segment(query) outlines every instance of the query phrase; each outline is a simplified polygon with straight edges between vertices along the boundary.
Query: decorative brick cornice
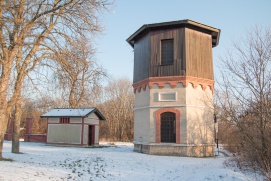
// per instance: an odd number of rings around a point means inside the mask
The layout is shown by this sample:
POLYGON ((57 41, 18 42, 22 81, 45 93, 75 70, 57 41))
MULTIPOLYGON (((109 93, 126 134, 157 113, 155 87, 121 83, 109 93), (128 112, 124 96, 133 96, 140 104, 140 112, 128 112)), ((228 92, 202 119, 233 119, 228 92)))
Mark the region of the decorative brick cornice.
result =
POLYGON ((213 92, 214 88, 214 80, 201 78, 188 76, 167 76, 165 77, 150 77, 141 81, 137 82, 133 84, 135 94, 136 93, 136 91, 140 92, 142 88, 145 92, 147 86, 148 86, 150 90, 152 88, 154 84, 157 84, 159 88, 164 88, 165 84, 170 84, 172 88, 175 88, 176 87, 178 83, 182 83, 184 87, 187 87, 189 83, 191 83, 194 89, 198 87, 200 85, 204 91, 209 85, 211 91, 213 92))
POLYGON ((180 111, 174 108, 167 107, 159 109, 155 112, 156 128, 156 143, 161 143, 161 114, 165 112, 170 112, 175 113, 176 125, 176 144, 180 144, 180 111))

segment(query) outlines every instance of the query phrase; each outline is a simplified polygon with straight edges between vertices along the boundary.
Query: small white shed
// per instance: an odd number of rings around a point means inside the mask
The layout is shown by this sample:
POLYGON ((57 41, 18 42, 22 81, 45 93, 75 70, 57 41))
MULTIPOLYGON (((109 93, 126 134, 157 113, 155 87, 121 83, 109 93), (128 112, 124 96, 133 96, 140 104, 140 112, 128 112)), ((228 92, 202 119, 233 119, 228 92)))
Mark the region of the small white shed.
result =
POLYGON ((69 108, 56 108, 46 113, 41 116, 43 118, 47 118, 47 138, 46 143, 51 144, 75 145, 84 146, 92 146, 99 145, 99 124, 101 120, 105 120, 105 118, 98 109, 94 108, 75 108, 77 109, 69 108))

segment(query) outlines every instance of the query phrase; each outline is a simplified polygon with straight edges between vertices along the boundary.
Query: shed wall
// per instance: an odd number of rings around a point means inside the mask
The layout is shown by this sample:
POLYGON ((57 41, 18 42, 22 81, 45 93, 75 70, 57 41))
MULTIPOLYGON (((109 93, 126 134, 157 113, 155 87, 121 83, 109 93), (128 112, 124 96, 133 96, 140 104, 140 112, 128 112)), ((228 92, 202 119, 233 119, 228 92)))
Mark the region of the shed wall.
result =
POLYGON ((70 118, 70 123, 82 123, 82 118, 70 118))
POLYGON ((84 125, 84 133, 83 144, 88 144, 88 133, 89 135, 88 128, 89 126, 88 125, 84 125))
POLYGON ((59 123, 59 118, 48 118, 48 123, 59 123))
POLYGON ((96 114, 93 113, 91 114, 86 118, 84 119, 84 123, 87 124, 96 124, 94 125, 99 124, 99 119, 96 115, 96 114))
POLYGON ((94 139, 95 143, 95 144, 99 144, 99 126, 97 125, 95 125, 95 141, 94 139))
POLYGON ((81 144, 81 133, 82 127, 81 125, 67 124, 49 124, 48 127, 47 142, 50 143, 58 143, 75 144, 81 144))

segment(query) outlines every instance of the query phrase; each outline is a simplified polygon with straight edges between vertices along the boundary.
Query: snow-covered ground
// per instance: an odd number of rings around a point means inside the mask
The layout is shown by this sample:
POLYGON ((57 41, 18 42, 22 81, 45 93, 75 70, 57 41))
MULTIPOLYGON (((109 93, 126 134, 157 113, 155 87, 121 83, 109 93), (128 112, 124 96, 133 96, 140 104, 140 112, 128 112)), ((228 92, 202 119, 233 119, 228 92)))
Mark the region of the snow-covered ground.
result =
POLYGON ((29 181, 34 180, 87 180, 105 180, 154 181, 173 180, 180 181, 220 180, 226 181, 237 180, 262 180, 260 176, 249 172, 245 173, 233 167, 228 167, 223 164, 229 157, 220 156, 213 158, 199 158, 160 156, 142 154, 133 152, 133 143, 116 143, 113 145, 106 143, 99 143, 105 147, 97 148, 89 148, 67 147, 51 146, 41 143, 35 143, 21 142, 21 152, 24 154, 14 154, 10 153, 11 147, 11 142, 5 140, 4 144, 3 155, 6 158, 12 158, 13 162, 7 161, 0 161, 0 181, 7 181, 11 180, 18 181, 25 180, 29 181))

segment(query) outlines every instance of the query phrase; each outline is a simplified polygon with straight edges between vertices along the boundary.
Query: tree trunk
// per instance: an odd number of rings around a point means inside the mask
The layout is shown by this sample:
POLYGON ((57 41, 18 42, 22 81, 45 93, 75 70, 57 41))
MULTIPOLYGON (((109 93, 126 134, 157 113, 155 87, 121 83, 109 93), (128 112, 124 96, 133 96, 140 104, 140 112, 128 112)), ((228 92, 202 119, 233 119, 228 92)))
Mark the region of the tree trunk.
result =
MULTIPOLYGON (((4 118, 3 119, 1 115, 0 118, 2 120, 4 120, 0 122, 0 160, 4 159, 3 158, 2 153, 4 140, 4 136, 6 132, 7 125, 7 121, 6 120, 8 119, 4 118)), ((0 114, 2 114, 1 112, 0 114)), ((5 117, 5 115, 3 116, 5 117)))
POLYGON ((3 145, 4 141, 4 136, 6 132, 8 124, 7 108, 7 100, 6 102, 7 96, 7 89, 9 81, 8 77, 10 76, 9 65, 7 67, 3 67, 2 74, 0 77, 0 160, 3 159, 2 154, 3 145))
POLYGON ((0 101, 1 105, 2 104, 0 108, 0 160, 3 159, 2 152, 4 140, 4 136, 6 132, 7 128, 8 121, 7 121, 8 119, 6 113, 6 105, 5 101, 0 101))
POLYGON ((22 112, 21 103, 21 96, 19 96, 17 102, 16 100, 15 109, 15 117, 13 130, 12 139, 12 153, 19 153, 20 151, 19 152, 20 148, 19 150, 20 144, 19 140, 20 138, 20 125, 22 112))

